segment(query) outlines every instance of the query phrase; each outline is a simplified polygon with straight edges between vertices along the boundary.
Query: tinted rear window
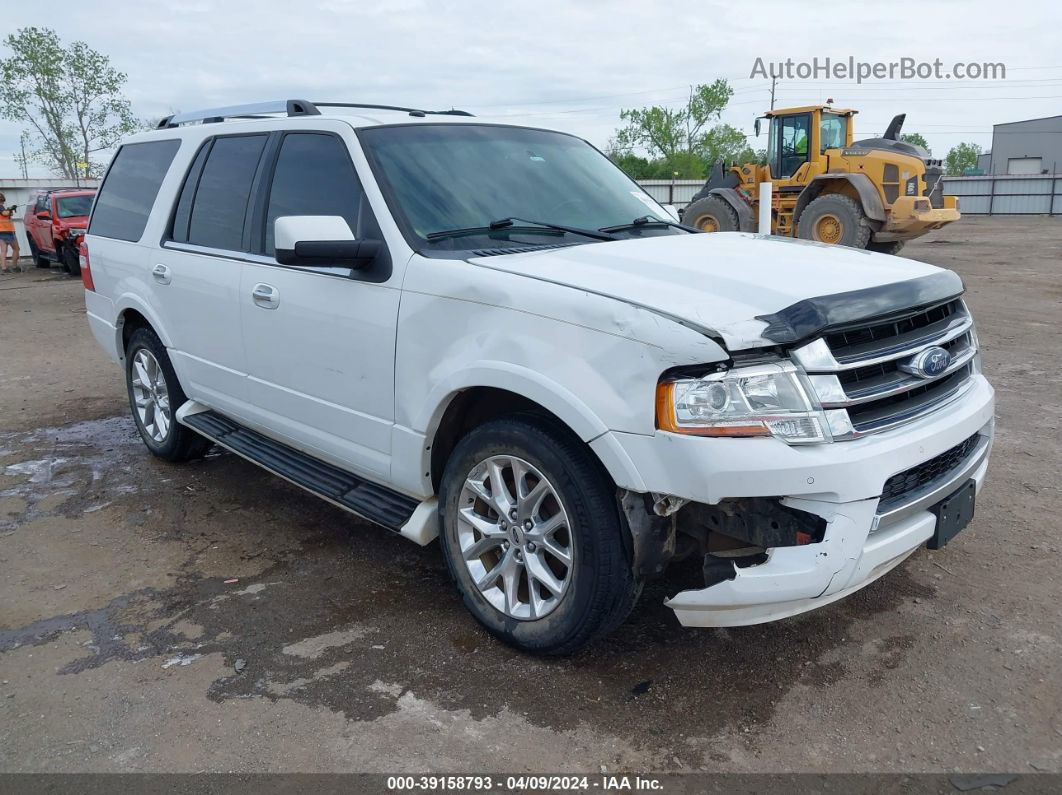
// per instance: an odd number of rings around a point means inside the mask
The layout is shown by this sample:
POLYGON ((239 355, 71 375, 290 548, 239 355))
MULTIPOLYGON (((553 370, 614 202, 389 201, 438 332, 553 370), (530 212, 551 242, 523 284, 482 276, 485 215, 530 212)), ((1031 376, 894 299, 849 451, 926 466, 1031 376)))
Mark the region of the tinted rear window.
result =
POLYGON ((89 230, 89 234, 137 242, 142 236, 162 182, 180 146, 179 139, 126 145, 121 147, 107 174, 94 209, 89 230))
POLYGON ((211 147, 196 188, 191 208, 187 242, 205 247, 233 250, 243 250, 244 225, 253 181, 267 137, 263 135, 218 137, 211 147))

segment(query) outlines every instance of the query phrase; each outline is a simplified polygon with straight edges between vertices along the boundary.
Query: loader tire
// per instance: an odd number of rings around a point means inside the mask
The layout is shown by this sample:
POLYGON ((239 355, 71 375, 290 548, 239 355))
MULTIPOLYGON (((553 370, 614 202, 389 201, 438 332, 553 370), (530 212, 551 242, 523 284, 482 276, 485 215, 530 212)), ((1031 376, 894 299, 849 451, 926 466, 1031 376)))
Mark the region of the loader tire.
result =
POLYGON ((739 231, 737 214, 725 200, 714 194, 688 204, 682 217, 685 224, 706 232, 733 231, 739 231))
POLYGON ((801 213, 797 228, 797 237, 804 239, 862 249, 866 248, 871 236, 872 230, 860 204, 847 196, 836 194, 831 194, 814 199, 801 213))
POLYGON ((902 241, 879 242, 871 242, 867 244, 867 249, 875 252, 896 255, 901 251, 904 246, 906 241, 902 241))

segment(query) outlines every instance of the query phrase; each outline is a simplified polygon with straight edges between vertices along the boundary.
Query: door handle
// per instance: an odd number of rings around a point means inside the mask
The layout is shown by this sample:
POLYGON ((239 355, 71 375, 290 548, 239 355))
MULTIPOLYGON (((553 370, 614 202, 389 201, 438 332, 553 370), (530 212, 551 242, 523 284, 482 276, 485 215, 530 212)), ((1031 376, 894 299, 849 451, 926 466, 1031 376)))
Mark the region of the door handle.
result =
POLYGON ((259 283, 254 286, 252 293, 252 299, 257 306, 267 309, 276 309, 279 304, 279 293, 273 286, 263 283, 259 283))
POLYGON ((165 285, 171 283, 172 276, 169 267, 161 263, 157 263, 152 270, 152 277, 158 282, 165 285))

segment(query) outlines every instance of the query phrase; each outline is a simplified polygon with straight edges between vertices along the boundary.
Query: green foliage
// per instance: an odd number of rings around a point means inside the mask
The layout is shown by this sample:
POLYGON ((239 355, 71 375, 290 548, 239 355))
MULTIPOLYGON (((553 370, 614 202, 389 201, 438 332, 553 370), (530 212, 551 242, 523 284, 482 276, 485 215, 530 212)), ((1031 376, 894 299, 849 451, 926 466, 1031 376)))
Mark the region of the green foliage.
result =
POLYGON ((978 155, 981 154, 981 146, 964 142, 957 145, 950 150, 946 156, 945 161, 946 174, 950 176, 962 176, 965 170, 976 168, 978 155))
POLYGON ((718 79, 712 83, 693 86, 686 104, 679 108, 653 107, 621 110, 620 117, 627 125, 617 131, 609 146, 609 156, 634 179, 704 179, 711 165, 719 160, 745 162, 759 158, 747 145, 745 134, 728 124, 716 124, 734 91, 725 79, 718 79), (638 156, 637 151, 647 152, 648 157, 638 156))
POLYGON ((78 40, 65 46, 54 31, 46 28, 27 27, 7 36, 4 42, 10 54, 0 60, 0 117, 28 125, 23 135, 27 145, 27 158, 48 166, 58 175, 71 179, 98 176, 102 167, 97 153, 113 148, 122 137, 138 129, 139 123, 132 113, 129 102, 121 93, 127 76, 111 67, 108 58, 78 40))
POLYGON ((902 133, 900 137, 901 141, 919 146, 931 152, 931 150, 925 138, 920 133, 915 132, 913 133, 902 133))

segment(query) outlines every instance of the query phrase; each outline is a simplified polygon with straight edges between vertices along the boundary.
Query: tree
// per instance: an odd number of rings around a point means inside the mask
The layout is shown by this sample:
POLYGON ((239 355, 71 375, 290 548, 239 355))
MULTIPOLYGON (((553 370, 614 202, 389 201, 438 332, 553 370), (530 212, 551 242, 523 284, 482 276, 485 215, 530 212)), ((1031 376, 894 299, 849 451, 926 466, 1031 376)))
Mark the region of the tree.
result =
POLYGON ((963 142, 958 144, 949 151, 945 159, 946 174, 950 176, 962 176, 966 169, 973 169, 977 167, 978 156, 981 152, 981 147, 976 144, 963 142))
POLYGON ((619 117, 628 124, 616 132, 614 144, 616 151, 630 152, 637 149, 644 151, 664 168, 679 172, 679 176, 686 178, 703 178, 707 164, 717 159, 726 159, 741 150, 745 143, 745 135, 729 125, 711 125, 720 117, 734 91, 725 79, 717 79, 713 83, 692 86, 686 104, 679 108, 654 106, 638 109, 623 109, 619 117))
POLYGON ((27 124, 24 134, 28 158, 47 166, 57 174, 70 179, 98 176, 102 166, 97 154, 115 146, 122 137, 138 129, 139 123, 132 113, 129 102, 121 92, 128 77, 111 66, 108 58, 78 40, 65 47, 54 30, 29 26, 7 36, 4 43, 10 52, 9 58, 0 58, 0 117, 27 124))
POLYGON ((925 138, 920 134, 916 132, 911 133, 903 133, 899 136, 901 141, 919 146, 931 152, 930 148, 925 138))

